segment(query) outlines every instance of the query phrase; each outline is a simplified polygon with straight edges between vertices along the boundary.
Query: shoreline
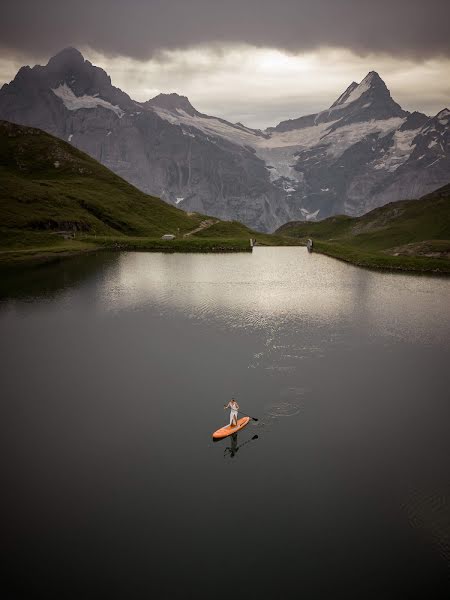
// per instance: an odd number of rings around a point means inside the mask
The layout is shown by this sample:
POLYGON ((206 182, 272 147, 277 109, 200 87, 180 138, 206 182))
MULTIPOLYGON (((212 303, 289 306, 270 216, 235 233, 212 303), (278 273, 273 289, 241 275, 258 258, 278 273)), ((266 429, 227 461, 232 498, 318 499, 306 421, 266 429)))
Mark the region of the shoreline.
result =
MULTIPOLYGON (((81 242, 77 241, 77 247, 73 247, 71 243, 51 248, 16 248, 0 250, 0 269, 14 268, 20 266, 29 267, 58 262, 68 258, 93 252, 105 251, 124 252, 129 251, 140 252, 187 253, 228 253, 253 252, 247 240, 201 239, 192 238, 188 241, 183 239, 166 241, 145 238, 117 239, 107 239, 81 242)), ((450 276, 450 261, 446 264, 442 264, 443 259, 432 259, 425 257, 396 257, 359 254, 351 248, 339 249, 315 240, 313 252, 362 268, 380 272, 419 274, 438 276, 450 276), (426 265, 421 261, 427 261, 426 265)), ((294 238, 285 238, 283 244, 273 244, 272 247, 298 246, 306 247, 304 242, 294 238)), ((259 243, 256 247, 268 247, 269 245, 259 243)))
POLYGON ((228 245, 221 243, 194 245, 188 243, 170 247, 164 244, 146 244, 121 243, 99 244, 89 244, 84 247, 72 248, 68 247, 17 249, 0 250, 0 269, 12 268, 22 266, 36 266, 61 261, 67 258, 95 252, 107 251, 122 252, 130 251, 137 252, 191 253, 229 253, 252 252, 252 248, 238 245, 228 245))
MULTIPOLYGON (((73 239, 65 240, 46 237, 45 242, 35 238, 21 247, 15 239, 8 248, 8 244, 0 249, 0 267, 41 264, 61 260, 68 257, 89 252, 106 250, 113 251, 137 251, 175 253, 228 253, 253 252, 249 237, 213 237, 193 236, 176 238, 172 240, 163 240, 159 237, 125 236, 102 236, 90 234, 78 236, 73 239)), ((300 241, 262 233, 255 233, 254 237, 257 241, 256 246, 300 246, 300 241)))
MULTIPOLYGON (((330 247, 319 241, 314 241, 313 251, 326 256, 358 267, 380 272, 433 275, 434 276, 450 276, 450 260, 445 264, 441 263, 446 259, 440 259, 424 257, 392 257, 388 255, 369 255, 361 253, 357 256, 345 256, 345 251, 352 253, 359 254, 353 248, 346 248, 340 252, 338 247, 330 247), (417 261, 428 261, 427 265, 417 261)), ((306 246, 306 242, 301 244, 306 246)))

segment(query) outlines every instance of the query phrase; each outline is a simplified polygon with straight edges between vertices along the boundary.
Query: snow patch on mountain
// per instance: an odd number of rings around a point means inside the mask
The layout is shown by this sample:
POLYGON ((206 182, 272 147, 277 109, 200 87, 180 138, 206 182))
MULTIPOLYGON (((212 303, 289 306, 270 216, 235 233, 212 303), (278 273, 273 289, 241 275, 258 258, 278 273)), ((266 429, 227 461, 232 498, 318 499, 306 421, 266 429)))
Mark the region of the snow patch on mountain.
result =
MULTIPOLYGON (((283 177, 295 183, 303 180, 303 174, 295 169, 296 154, 305 149, 324 146, 329 157, 338 158, 351 146, 371 134, 386 135, 398 128, 406 120, 397 116, 390 119, 353 123, 333 130, 333 126, 339 121, 333 121, 299 129, 282 132, 273 131, 268 137, 259 137, 255 135, 245 140, 246 144, 255 148, 257 156, 266 162, 270 173, 271 182, 283 177)), ((405 132, 405 140, 412 132, 405 132)), ((397 143, 402 144, 401 135, 397 143)), ((238 138, 234 138, 235 143, 239 142, 238 138)))
POLYGON ((398 128, 406 119, 397 116, 392 118, 383 120, 373 120, 365 122, 359 122, 338 128, 329 135, 322 138, 322 141, 329 144, 327 151, 327 155, 337 158, 343 154, 347 149, 367 136, 371 134, 380 134, 384 136, 398 128))
POLYGON ((63 101, 64 105, 68 110, 75 111, 81 109, 90 109, 100 107, 102 107, 112 111, 117 114, 121 118, 125 112, 118 106, 115 106, 108 102, 96 96, 90 96, 86 95, 80 96, 76 96, 71 88, 65 83, 56 88, 52 88, 52 92, 63 101))
POLYGON ((330 121, 332 122, 322 123, 308 127, 281 132, 273 131, 269 138, 259 138, 253 137, 253 143, 257 149, 266 149, 286 147, 304 148, 312 146, 318 143, 329 128, 338 121, 330 121))
POLYGON ((331 108, 337 107, 345 104, 349 96, 358 86, 357 82, 352 82, 348 88, 344 91, 332 105, 331 108))
POLYGON ((353 89, 346 99, 345 104, 349 104, 355 101, 361 97, 364 93, 370 89, 374 76, 375 75, 371 72, 364 78, 358 86, 353 89))
POLYGON ((257 151, 257 156, 265 162, 270 175, 270 180, 273 182, 281 178, 288 180, 292 183, 299 181, 299 173, 294 168, 295 162, 294 151, 290 148, 286 149, 282 148, 265 151, 261 149, 257 151))
POLYGON ((153 109, 160 117, 172 124, 181 126, 184 134, 193 136, 191 129, 196 129, 209 136, 224 138, 238 145, 250 145, 253 140, 257 138, 256 134, 245 128, 233 125, 217 118, 199 115, 195 114, 191 115, 182 109, 177 108, 174 112, 154 105, 153 109))
POLYGON ((321 209, 317 209, 317 210, 313 212, 309 212, 308 210, 304 208, 300 208, 300 211, 302 215, 306 221, 312 221, 317 220, 318 215, 321 209))
POLYGON ((413 143, 414 138, 418 135, 420 129, 415 130, 395 131, 393 138, 393 144, 385 155, 381 158, 375 160, 372 164, 375 170, 385 169, 389 172, 393 172, 399 168, 403 163, 407 161, 415 147, 413 143))

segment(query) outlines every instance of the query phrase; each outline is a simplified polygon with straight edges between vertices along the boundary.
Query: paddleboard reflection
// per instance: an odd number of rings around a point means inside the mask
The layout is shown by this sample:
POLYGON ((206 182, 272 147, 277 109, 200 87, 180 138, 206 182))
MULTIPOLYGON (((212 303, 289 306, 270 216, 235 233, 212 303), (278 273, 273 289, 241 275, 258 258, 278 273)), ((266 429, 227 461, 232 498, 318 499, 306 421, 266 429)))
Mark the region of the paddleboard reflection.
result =
POLYGON ((227 446, 224 451, 224 457, 233 458, 241 448, 253 441, 258 439, 258 435, 255 434, 252 438, 248 439, 240 444, 238 446, 238 432, 228 437, 231 441, 230 446, 227 446))

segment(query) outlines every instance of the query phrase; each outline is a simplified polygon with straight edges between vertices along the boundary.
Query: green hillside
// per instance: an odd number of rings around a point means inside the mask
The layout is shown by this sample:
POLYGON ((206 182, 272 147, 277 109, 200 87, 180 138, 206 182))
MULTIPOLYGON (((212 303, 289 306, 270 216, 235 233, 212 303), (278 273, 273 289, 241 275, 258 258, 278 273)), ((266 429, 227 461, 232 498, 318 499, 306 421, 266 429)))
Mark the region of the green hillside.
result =
POLYGON ((450 184, 442 188, 417 200, 409 200, 392 203, 376 209, 358 218, 343 216, 331 217, 319 222, 294 222, 286 224, 277 230, 277 234, 298 239, 304 243, 311 237, 314 243, 314 250, 363 266, 408 270, 450 272, 450 184))
POLYGON ((91 250, 97 247, 128 249, 201 251, 222 250, 248 250, 250 236, 265 244, 290 243, 286 239, 257 233, 238 223, 223 222, 195 213, 187 213, 167 204, 161 200, 143 193, 73 146, 40 130, 0 121, 0 263, 26 259, 44 259, 50 256, 91 250), (161 240, 161 236, 168 233, 177 237, 172 241, 161 240))

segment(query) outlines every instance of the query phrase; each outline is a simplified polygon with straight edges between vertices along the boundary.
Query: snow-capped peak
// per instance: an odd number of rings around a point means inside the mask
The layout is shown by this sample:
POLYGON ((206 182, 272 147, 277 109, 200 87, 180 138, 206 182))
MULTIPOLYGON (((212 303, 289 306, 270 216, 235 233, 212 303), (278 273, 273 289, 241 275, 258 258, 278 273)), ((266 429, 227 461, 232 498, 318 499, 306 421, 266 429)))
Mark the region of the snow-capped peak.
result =
POLYGON ((382 83, 382 80, 378 73, 374 71, 370 71, 361 82, 360 86, 361 85, 365 85, 369 87, 373 85, 375 83, 381 81, 382 83))
POLYGON ((352 82, 342 95, 334 102, 330 108, 347 105, 357 100, 366 92, 381 85, 384 90, 388 90, 387 89, 383 81, 375 71, 370 71, 359 84, 352 82))
POLYGON ((355 101, 361 97, 364 93, 368 91, 372 88, 379 82, 383 83, 379 75, 375 72, 369 72, 368 74, 361 82, 349 95, 346 100, 346 103, 350 103, 355 101))

